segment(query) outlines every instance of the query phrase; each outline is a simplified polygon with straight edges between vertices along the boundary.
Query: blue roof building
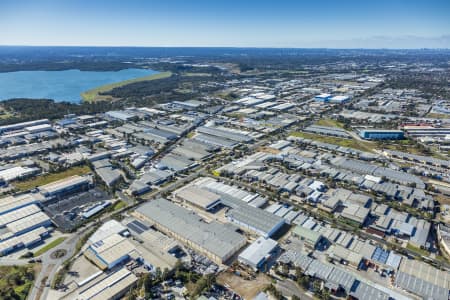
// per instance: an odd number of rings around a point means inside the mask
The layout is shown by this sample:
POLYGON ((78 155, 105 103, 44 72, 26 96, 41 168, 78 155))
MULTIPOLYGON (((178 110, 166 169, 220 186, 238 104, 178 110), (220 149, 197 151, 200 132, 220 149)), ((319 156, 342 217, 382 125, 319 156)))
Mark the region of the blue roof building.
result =
POLYGON ((359 134, 363 139, 374 140, 393 140, 404 139, 404 132, 400 130, 393 130, 373 129, 368 129, 366 130, 361 130, 359 134))

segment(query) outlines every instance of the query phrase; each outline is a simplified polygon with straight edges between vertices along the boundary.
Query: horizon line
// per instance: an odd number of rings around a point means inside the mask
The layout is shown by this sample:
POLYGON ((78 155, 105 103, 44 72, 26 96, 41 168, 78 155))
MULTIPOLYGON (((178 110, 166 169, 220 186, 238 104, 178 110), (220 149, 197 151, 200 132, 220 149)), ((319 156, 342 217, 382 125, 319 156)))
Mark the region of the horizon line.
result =
POLYGON ((450 50, 449 46, 448 48, 427 47, 410 47, 400 48, 378 47, 374 48, 352 47, 303 47, 281 46, 176 46, 172 45, 168 46, 164 46, 158 45, 159 46, 139 45, 46 45, 42 44, 38 45, 24 45, 4 44, 0 44, 0 47, 63 47, 74 48, 78 47, 95 48, 213 48, 218 49, 222 48, 235 49, 312 49, 335 50, 450 50))

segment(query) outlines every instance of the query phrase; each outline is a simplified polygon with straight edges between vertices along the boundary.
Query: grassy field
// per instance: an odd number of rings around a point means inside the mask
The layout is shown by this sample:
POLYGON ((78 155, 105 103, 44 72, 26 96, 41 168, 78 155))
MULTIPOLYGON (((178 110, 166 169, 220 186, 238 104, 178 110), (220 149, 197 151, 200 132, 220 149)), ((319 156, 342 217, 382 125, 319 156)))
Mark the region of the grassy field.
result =
POLYGON ((35 257, 37 257, 54 248, 63 242, 66 238, 67 237, 59 237, 38 250, 32 255, 35 257))
POLYGON ((426 116, 426 117, 431 118, 442 119, 446 119, 450 118, 450 115, 446 114, 436 113, 428 113, 426 116))
POLYGON ((327 118, 323 119, 321 119, 315 123, 316 125, 325 126, 333 127, 344 128, 344 124, 341 123, 335 120, 327 118))
POLYGON ((321 135, 303 132, 294 131, 290 133, 290 135, 309 139, 341 146, 355 149, 363 151, 372 152, 376 145, 369 142, 365 142, 353 139, 340 138, 321 135))
POLYGON ((121 209, 127 206, 127 203, 121 200, 118 201, 114 203, 112 208, 114 212, 115 211, 121 209))
POLYGON ((197 76, 202 77, 209 77, 212 75, 209 73, 195 73, 185 72, 187 73, 183 73, 183 76, 189 77, 193 77, 197 76))
POLYGON ((58 173, 52 173, 41 176, 27 180, 14 183, 14 186, 20 191, 26 191, 34 188, 38 186, 44 185, 49 183, 75 175, 83 175, 92 172, 88 166, 77 166, 58 173))
POLYGON ((430 253, 429 252, 425 250, 415 246, 409 243, 408 243, 406 248, 412 251, 416 251, 414 252, 418 253, 423 256, 429 256, 430 253))
POLYGON ((101 100, 112 100, 112 97, 108 96, 98 95, 101 93, 109 91, 115 88, 137 82, 145 81, 149 81, 159 79, 168 78, 173 74, 170 72, 163 72, 161 73, 155 74, 147 76, 123 81, 106 85, 101 86, 87 91, 81 94, 83 101, 90 102, 101 100))
POLYGON ((26 266, 0 266, 0 299, 26 299, 29 291, 33 283, 34 277, 35 272, 32 265, 26 266))

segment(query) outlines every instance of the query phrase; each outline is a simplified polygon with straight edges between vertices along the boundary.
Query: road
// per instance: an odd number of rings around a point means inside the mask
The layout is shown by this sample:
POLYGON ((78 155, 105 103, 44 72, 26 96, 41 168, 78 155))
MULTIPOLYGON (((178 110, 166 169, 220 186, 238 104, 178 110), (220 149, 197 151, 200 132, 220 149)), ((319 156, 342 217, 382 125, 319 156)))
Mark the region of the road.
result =
POLYGON ((36 278, 33 286, 29 294, 27 299, 30 300, 46 299, 52 281, 61 265, 68 259, 72 257, 75 253, 76 244, 83 234, 90 229, 90 225, 82 228, 60 244, 56 247, 50 250, 43 254, 39 257, 42 261, 42 271, 38 274, 36 278), (52 258, 51 254, 57 250, 62 250, 66 251, 65 257, 57 258, 52 258))
POLYGON ((287 297, 291 297, 294 295, 298 297, 299 299, 304 300, 314 300, 313 296, 308 294, 310 292, 306 292, 299 288, 297 284, 291 280, 289 279, 285 279, 283 280, 278 280, 275 287, 283 296, 287 297))

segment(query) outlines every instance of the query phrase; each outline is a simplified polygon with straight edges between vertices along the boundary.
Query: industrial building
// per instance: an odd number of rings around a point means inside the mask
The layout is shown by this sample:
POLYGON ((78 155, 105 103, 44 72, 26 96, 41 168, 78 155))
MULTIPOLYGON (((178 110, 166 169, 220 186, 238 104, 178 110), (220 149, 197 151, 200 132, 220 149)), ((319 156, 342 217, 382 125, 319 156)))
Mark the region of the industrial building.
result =
POLYGON ((84 289, 77 295, 72 294, 66 299, 91 300, 119 299, 126 293, 127 293, 132 286, 135 285, 138 279, 133 273, 126 269, 122 268, 104 278, 100 281, 93 282, 88 288, 84 289), (74 296, 73 298, 70 296, 74 296))
POLYGON ((404 132, 401 130, 393 130, 373 129, 367 129, 359 131, 359 135, 364 139, 371 140, 395 140, 404 139, 404 132))
POLYGON ((33 197, 37 194, 24 194, 16 197, 11 196, 1 199, 0 200, 0 254, 4 255, 24 247, 30 247, 41 241, 45 237, 47 236, 49 231, 48 227, 52 226, 52 223, 49 217, 44 213, 43 213, 38 205, 39 201, 39 197, 33 197))
POLYGON ((139 206, 135 212, 135 216, 144 221, 154 225, 158 229, 180 241, 195 250, 203 254, 215 262, 220 264, 225 262, 230 258, 246 244, 246 238, 238 233, 235 228, 215 222, 207 223, 202 220, 198 215, 167 200, 161 198, 139 206))
POLYGON ((90 181, 88 177, 84 177, 76 175, 69 177, 47 184, 39 187, 39 190, 44 196, 48 198, 64 196, 80 191, 87 190, 90 184, 90 181))
POLYGON ((26 193, 28 194, 23 194, 15 196, 11 196, 5 197, 0 199, 0 215, 6 214, 8 213, 29 205, 41 203, 39 202, 45 199, 40 194, 36 193, 26 193))
POLYGON ((238 258, 239 262, 247 265, 255 270, 255 271, 259 269, 264 269, 263 266, 271 257, 276 251, 278 246, 277 242, 269 238, 260 237, 249 246, 240 254, 238 258))
POLYGON ((450 128, 446 127, 436 127, 428 125, 406 125, 402 127, 409 136, 418 137, 444 137, 450 135, 450 128))
POLYGON ((9 182, 18 179, 22 179, 36 174, 40 172, 39 168, 18 166, 10 166, 12 167, 8 167, 0 169, 0 181, 9 182))
POLYGON ((220 202, 220 196, 216 194, 203 189, 199 188, 195 186, 187 186, 178 190, 173 193, 175 199, 185 202, 189 203, 205 210, 210 210, 217 206, 220 202))
POLYGON ((274 234, 286 224, 284 219, 276 215, 270 213, 261 209, 251 206, 244 202, 235 208, 229 210, 226 214, 226 218, 230 221, 238 225, 245 230, 251 231, 256 233, 266 238, 273 236, 274 234))
POLYGON ((318 232, 312 230, 302 226, 297 226, 293 228, 292 232, 292 236, 296 237, 303 241, 305 247, 312 250, 317 249, 323 249, 328 244, 327 240, 323 237, 323 235, 318 232))
POLYGON ((92 262, 102 270, 110 269, 129 259, 133 252, 135 252, 135 246, 124 237, 117 233, 113 233, 113 234, 101 240, 97 241, 89 246, 84 253, 85 257, 92 262))
POLYGON ((0 134, 2 134, 6 132, 20 130, 26 127, 34 126, 39 125, 46 124, 50 123, 48 119, 39 119, 41 120, 37 120, 19 123, 12 124, 10 125, 0 126, 0 134))

